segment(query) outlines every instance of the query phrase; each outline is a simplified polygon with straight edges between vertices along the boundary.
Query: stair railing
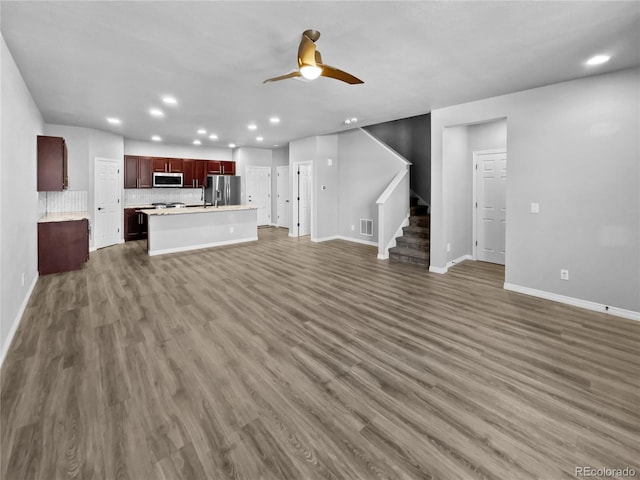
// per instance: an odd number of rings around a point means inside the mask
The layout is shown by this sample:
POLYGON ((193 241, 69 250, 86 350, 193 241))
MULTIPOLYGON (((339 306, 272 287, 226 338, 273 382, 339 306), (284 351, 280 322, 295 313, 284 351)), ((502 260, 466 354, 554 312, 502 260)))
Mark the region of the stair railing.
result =
POLYGON ((389 256, 389 248, 395 246, 395 239, 401 229, 406 223, 409 216, 410 206, 409 208, 410 186, 409 165, 398 172, 380 196, 376 202, 378 206, 378 259, 387 259, 389 256))

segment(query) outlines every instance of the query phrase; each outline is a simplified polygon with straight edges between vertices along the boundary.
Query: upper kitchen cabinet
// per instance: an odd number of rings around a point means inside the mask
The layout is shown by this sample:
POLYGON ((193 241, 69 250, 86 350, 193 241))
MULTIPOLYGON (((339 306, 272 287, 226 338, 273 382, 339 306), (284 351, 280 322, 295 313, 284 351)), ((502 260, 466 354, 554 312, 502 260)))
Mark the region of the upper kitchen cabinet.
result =
POLYGON ((206 186, 207 174, 207 161, 197 160, 194 163, 194 178, 196 182, 195 185, 196 188, 206 186))
POLYGON ((187 159, 183 159, 183 165, 182 169, 183 175, 183 188, 195 188, 194 168, 195 170, 195 160, 187 159))
POLYGON ((37 191, 62 191, 68 188, 67 153, 67 149, 65 141, 63 137, 37 136, 37 191))
POLYGON ((235 163, 234 161, 222 161, 220 162, 221 166, 221 174, 228 175, 234 175, 236 174, 235 163))
POLYGON ((152 188, 152 174, 151 169, 152 157, 141 157, 125 155, 124 162, 124 188, 152 188))
POLYGON ((154 157, 152 165, 152 172, 183 172, 183 160, 174 158, 160 158, 154 157))
POLYGON ((235 162, 231 161, 227 161, 209 160, 207 163, 207 174, 216 174, 235 175, 236 172, 235 167, 235 162))
POLYGON ((216 160, 208 160, 207 162, 206 160, 207 167, 206 172, 207 170, 207 174, 221 174, 221 162, 216 160))

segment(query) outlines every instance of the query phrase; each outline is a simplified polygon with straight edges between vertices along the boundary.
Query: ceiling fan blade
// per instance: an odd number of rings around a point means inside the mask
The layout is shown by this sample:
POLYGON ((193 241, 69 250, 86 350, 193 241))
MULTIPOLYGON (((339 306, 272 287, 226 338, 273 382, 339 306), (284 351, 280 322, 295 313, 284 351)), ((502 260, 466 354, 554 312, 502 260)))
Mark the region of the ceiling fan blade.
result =
POLYGON ((301 76, 301 75, 299 71, 294 71, 287 74, 272 78, 264 80, 263 83, 273 82, 282 80, 301 76))
POLYGON ((349 84, 363 84, 364 82, 356 77, 348 73, 334 67, 328 65, 322 64, 318 64, 322 69, 321 76, 332 78, 342 81, 349 84))
POLYGON ((307 66, 316 66, 316 47, 313 41, 307 36, 303 34, 300 44, 298 54, 298 67, 307 66))

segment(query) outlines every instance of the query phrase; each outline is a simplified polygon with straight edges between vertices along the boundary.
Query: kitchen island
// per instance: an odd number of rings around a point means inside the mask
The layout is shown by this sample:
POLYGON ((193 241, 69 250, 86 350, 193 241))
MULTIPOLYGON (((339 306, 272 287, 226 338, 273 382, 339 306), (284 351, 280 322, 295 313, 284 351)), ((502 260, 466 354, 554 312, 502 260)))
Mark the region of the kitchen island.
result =
POLYGON ((246 242, 257 240, 257 208, 243 205, 233 205, 220 207, 206 206, 179 208, 153 209, 142 209, 137 211, 148 216, 148 254, 151 256, 246 242))

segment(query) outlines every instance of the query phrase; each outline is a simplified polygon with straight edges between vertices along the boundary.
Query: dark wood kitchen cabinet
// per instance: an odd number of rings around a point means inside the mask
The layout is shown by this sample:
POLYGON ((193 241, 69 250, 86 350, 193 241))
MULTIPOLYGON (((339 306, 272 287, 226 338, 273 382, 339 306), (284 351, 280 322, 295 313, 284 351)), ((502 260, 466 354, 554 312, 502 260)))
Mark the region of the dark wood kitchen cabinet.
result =
POLYGON ((130 156, 126 155, 124 161, 124 188, 152 188, 152 174, 151 167, 152 157, 146 157, 130 156))
POLYGON ((153 157, 152 168, 152 172, 174 172, 179 173, 183 171, 183 160, 175 158, 165 158, 153 157))
POLYGON ((137 213, 135 208, 126 208, 124 211, 124 237, 125 241, 147 239, 148 216, 141 213, 137 213))
POLYGON ((87 219, 38 223, 38 270, 40 275, 77 270, 89 259, 89 224, 87 219))
POLYGON ((62 191, 68 188, 68 170, 67 149, 65 140, 61 137, 43 136, 37 136, 37 191, 62 191))
POLYGON ((235 162, 233 161, 222 161, 220 162, 221 166, 221 173, 225 175, 235 175, 236 173, 235 166, 235 162))
POLYGON ((207 174, 221 174, 221 162, 216 160, 208 160, 207 162, 206 160, 207 166, 207 174))
POLYGON ((207 160, 207 174, 214 174, 235 175, 236 171, 234 161, 229 161, 207 160))
POLYGON ((199 188, 206 185, 207 167, 207 160, 183 159, 183 174, 184 188, 199 188))

